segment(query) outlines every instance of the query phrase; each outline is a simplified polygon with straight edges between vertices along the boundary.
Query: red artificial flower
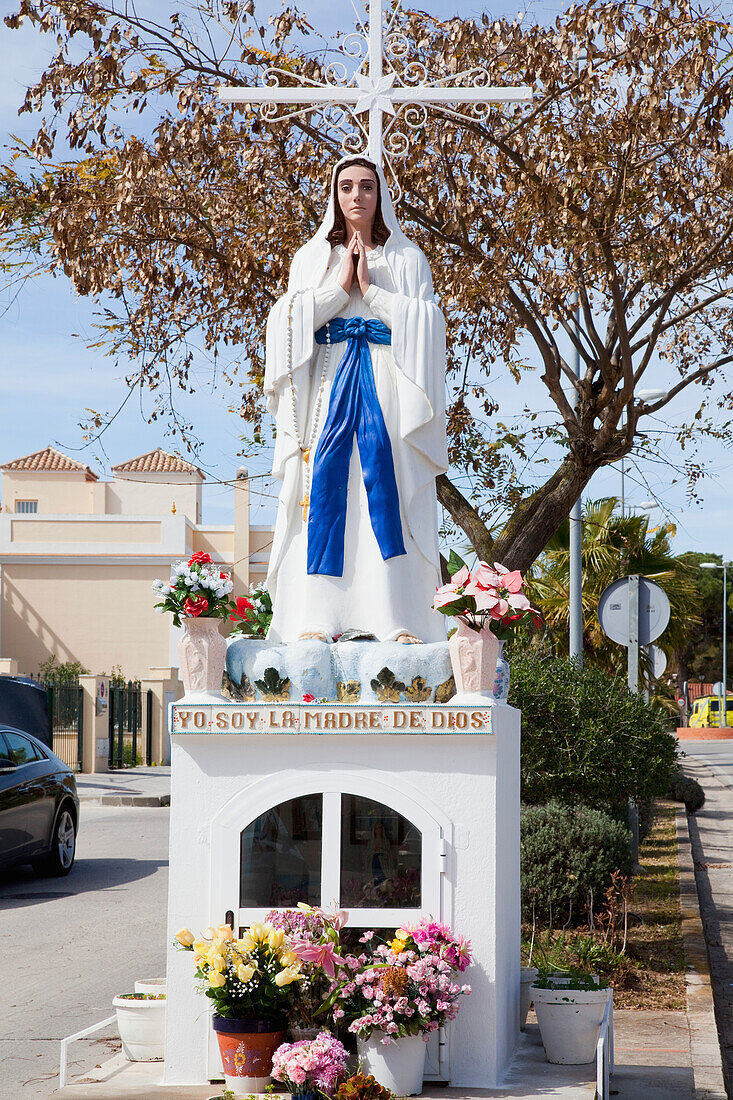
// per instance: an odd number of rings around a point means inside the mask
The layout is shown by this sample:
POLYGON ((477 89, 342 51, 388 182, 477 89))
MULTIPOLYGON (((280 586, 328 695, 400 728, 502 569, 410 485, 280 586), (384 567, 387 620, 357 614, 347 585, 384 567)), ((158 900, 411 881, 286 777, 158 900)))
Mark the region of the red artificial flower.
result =
POLYGON ((254 605, 250 600, 245 597, 236 597, 236 612, 229 615, 229 620, 236 621, 242 619, 246 620, 248 618, 247 611, 254 609, 254 605))
POLYGON ((311 703, 315 702, 315 698, 312 694, 308 693, 304 693, 302 697, 302 701, 306 703, 311 703))
POLYGON ((212 564, 212 556, 206 552, 198 551, 192 555, 188 563, 189 567, 198 564, 204 565, 205 564, 212 564))
POLYGON ((193 598, 189 597, 185 600, 183 610, 185 616, 198 617, 209 608, 209 600, 202 596, 193 598))

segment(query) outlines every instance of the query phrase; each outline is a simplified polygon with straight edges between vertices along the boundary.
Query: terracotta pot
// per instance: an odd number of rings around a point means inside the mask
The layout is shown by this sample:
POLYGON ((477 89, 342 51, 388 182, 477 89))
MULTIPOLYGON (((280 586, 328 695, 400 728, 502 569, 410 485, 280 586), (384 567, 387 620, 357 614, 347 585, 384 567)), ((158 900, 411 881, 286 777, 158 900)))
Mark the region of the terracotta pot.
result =
POLYGON ((215 1016, 212 1021, 219 1045, 226 1086, 236 1095, 247 1095, 254 1091, 263 1091, 271 1081, 272 1058, 276 1050, 286 1039, 286 1029, 279 1022, 265 1019, 232 1019, 215 1016))
POLYGON ((450 703, 463 702, 465 697, 476 697, 489 700, 493 699, 493 691, 500 645, 499 640, 488 627, 478 631, 473 630, 460 616, 454 620, 458 627, 449 640, 449 649, 457 693, 450 703))
POLYGON ((181 677, 183 681, 186 699, 192 696, 221 698, 221 688, 226 656, 226 641, 219 631, 219 620, 215 618, 189 617, 183 619, 183 632, 178 641, 181 677))

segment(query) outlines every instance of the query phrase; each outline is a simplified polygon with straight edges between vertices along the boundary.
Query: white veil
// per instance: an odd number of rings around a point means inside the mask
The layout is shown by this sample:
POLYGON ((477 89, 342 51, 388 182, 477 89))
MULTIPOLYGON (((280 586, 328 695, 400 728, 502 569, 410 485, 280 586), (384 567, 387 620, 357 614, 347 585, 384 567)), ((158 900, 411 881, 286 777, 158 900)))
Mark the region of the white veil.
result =
MULTIPOLYGON (((421 552, 432 564, 438 561, 435 477, 448 468, 445 422, 445 321, 435 300, 430 269, 423 251, 405 236, 398 222, 383 170, 376 166, 380 184, 382 217, 390 233, 383 252, 395 287, 392 310, 392 352, 396 366, 399 407, 399 434, 412 459, 399 465, 398 488, 410 531, 421 552)), ((283 482, 268 579, 271 594, 277 583, 277 571, 285 545, 287 503, 295 489, 301 456, 294 430, 288 368, 292 376, 297 409, 309 408, 312 363, 317 347, 314 340, 314 291, 321 286, 332 254, 327 236, 334 224, 335 182, 338 167, 357 158, 347 155, 334 166, 327 209, 318 231, 295 254, 291 267, 287 293, 274 305, 268 320, 264 391, 269 412, 276 418, 277 432, 272 474, 283 482)))

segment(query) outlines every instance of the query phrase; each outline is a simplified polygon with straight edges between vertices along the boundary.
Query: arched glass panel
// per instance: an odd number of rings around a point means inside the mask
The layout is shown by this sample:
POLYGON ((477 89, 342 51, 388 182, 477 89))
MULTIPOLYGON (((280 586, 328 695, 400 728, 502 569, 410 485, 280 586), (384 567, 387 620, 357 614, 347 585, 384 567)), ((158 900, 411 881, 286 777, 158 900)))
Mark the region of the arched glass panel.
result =
POLYGON ((321 904, 321 863, 323 794, 311 794, 284 802, 266 811, 241 832, 240 863, 240 907, 272 907, 295 906, 300 900, 316 906, 321 904))
POLYGON ((341 887, 340 904, 346 908, 418 908, 421 904, 421 860, 422 832, 407 819, 389 807, 373 800, 345 793, 342 797, 341 820, 341 860, 340 875, 341 887))

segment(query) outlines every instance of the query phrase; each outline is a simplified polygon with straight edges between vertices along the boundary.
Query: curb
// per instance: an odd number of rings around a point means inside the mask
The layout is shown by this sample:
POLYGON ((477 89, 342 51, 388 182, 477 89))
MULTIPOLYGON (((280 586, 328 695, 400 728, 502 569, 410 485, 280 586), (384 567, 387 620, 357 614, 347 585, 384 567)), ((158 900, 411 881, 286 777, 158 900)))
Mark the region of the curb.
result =
POLYGON ((159 796, 129 795, 112 795, 90 796, 80 795, 80 803, 88 805, 121 806, 152 807, 169 807, 172 797, 168 794, 159 796))
POLYGON ((690 1035, 691 1059, 697 1100, 727 1100, 714 1007, 708 954, 700 912, 686 809, 676 806, 676 823, 680 902, 686 974, 686 1011, 690 1035))

